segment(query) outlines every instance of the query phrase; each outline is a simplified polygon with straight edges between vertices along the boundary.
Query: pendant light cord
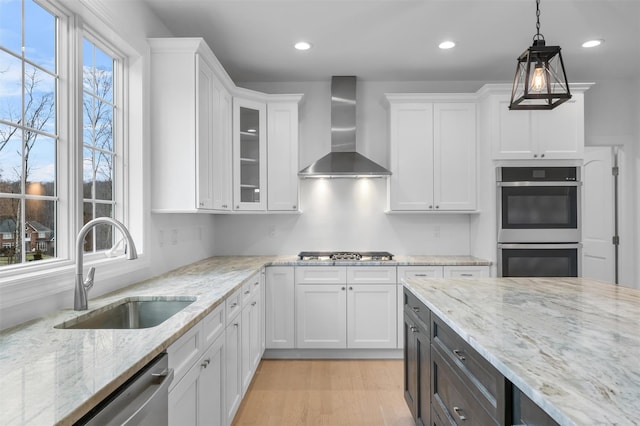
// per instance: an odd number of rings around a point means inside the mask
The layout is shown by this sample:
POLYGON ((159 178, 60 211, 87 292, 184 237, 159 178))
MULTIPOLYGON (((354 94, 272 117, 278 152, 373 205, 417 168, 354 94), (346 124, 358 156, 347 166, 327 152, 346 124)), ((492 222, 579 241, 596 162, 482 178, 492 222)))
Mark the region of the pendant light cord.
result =
POLYGON ((536 0, 536 20, 537 18, 536 25, 536 35, 534 35, 533 39, 534 41, 539 40, 544 40, 544 36, 540 33, 540 0, 536 0))

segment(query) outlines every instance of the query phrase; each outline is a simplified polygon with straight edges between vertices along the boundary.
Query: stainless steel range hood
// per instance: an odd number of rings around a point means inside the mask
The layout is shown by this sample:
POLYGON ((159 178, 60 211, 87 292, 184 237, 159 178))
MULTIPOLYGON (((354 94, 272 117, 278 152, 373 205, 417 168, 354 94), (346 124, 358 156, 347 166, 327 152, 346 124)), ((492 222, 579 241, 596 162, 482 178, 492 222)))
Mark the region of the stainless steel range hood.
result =
POLYGON ((300 171, 298 175, 303 178, 316 177, 355 177, 359 176, 376 177, 389 176, 391 172, 373 161, 356 152, 356 76, 333 76, 331 83, 331 152, 300 171))

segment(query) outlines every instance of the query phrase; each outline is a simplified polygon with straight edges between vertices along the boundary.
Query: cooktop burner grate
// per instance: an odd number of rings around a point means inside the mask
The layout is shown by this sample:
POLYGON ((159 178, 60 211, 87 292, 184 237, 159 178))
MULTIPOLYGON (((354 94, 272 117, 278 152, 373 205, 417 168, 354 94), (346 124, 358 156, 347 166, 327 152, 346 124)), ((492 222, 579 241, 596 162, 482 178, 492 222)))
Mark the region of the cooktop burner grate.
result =
POLYGON ((299 259, 308 261, 312 260, 323 261, 337 261, 341 260, 346 261, 379 261, 392 260, 393 256, 391 253, 382 251, 359 252, 347 251, 337 251, 333 252, 329 251, 319 251, 315 252, 309 251, 303 251, 298 254, 299 259))

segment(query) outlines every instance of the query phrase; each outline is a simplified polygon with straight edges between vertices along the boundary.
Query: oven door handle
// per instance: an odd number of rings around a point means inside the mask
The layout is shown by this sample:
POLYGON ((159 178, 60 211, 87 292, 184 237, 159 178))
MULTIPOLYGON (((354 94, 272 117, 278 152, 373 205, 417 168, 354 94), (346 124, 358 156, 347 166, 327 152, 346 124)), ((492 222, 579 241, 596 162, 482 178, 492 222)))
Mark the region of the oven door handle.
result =
POLYGON ((556 182, 546 181, 530 181, 508 182, 502 182, 498 181, 497 184, 498 187, 578 187, 582 186, 582 182, 574 181, 560 181, 556 182))
POLYGON ((539 244, 531 243, 498 243, 498 249, 566 249, 581 248, 583 243, 565 243, 551 244, 543 243, 539 244))

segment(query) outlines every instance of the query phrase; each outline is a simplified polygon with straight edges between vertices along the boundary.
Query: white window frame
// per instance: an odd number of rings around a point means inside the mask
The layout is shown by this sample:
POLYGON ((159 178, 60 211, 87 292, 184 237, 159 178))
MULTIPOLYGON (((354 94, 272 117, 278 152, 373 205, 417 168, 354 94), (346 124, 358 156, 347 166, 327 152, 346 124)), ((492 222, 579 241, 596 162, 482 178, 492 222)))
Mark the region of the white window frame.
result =
MULTIPOLYGON (((144 274, 149 265, 149 258, 145 254, 146 218, 142 196, 145 172, 144 149, 142 143, 146 122, 131 124, 130 116, 143 117, 146 103, 142 98, 144 91, 131 91, 129 80, 131 72, 130 59, 134 57, 136 64, 133 70, 137 85, 143 86, 145 67, 141 65, 142 54, 130 45, 109 25, 113 21, 91 2, 72 0, 35 0, 58 17, 58 72, 61 77, 57 97, 58 108, 57 121, 59 132, 58 155, 60 159, 57 172, 59 204, 56 236, 57 258, 0 269, 0 311, 20 304, 44 300, 51 305, 51 296, 72 293, 65 305, 72 306, 73 281, 75 264, 75 238, 83 224, 82 163, 82 42, 84 36, 119 60, 118 72, 114 66, 114 79, 118 79, 119 91, 113 95, 120 97, 119 123, 114 143, 118 144, 116 151, 121 157, 114 174, 114 185, 119 185, 114 216, 128 227, 136 243, 138 260, 130 262, 121 257, 108 259, 102 252, 84 254, 84 267, 97 266, 102 288, 101 293, 130 284, 136 275, 144 274), (131 151, 138 167, 132 172, 129 167, 131 151), (132 150, 128 142, 132 138, 140 143, 132 150), (135 197, 130 199, 130 184, 134 184, 135 197), (130 110, 130 101, 133 96, 136 110, 130 110)), ((1 330, 6 324, 0 323, 1 330)))

